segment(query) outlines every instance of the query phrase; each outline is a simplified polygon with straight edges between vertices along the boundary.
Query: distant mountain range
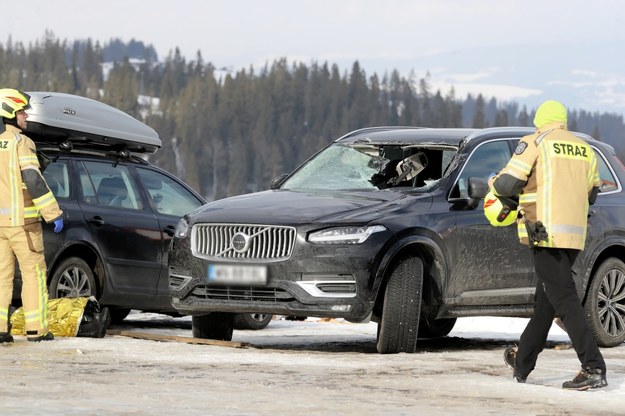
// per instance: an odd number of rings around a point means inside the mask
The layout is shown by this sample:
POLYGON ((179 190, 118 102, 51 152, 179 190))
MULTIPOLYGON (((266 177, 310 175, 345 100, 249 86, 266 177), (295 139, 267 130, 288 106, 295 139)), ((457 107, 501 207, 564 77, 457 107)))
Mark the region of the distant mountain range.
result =
MULTIPOLYGON (((499 101, 513 101, 532 109, 548 98, 561 101, 571 110, 584 110, 592 112, 625 114, 625 57, 621 44, 609 43, 596 43, 556 45, 516 45, 467 49, 421 57, 413 62, 411 66, 419 77, 429 72, 432 86, 446 93, 453 85, 457 98, 466 97, 466 93, 479 94, 495 98, 499 101)), ((412 62, 400 62, 404 66, 412 62)))
MULTIPOLYGON (((622 46, 616 42, 532 45, 513 45, 472 48, 408 58, 391 58, 359 59, 359 63, 368 76, 376 73, 381 76, 396 69, 406 76, 413 69, 417 81, 428 74, 433 91, 440 90, 445 96, 453 86, 457 98, 464 99, 469 93, 475 97, 480 93, 488 99, 494 97, 500 102, 517 102, 521 109, 525 104, 530 112, 546 99, 555 99, 561 101, 571 110, 583 110, 591 112, 625 114, 625 55, 622 51, 622 46)), ((167 57, 157 55, 153 46, 134 39, 128 44, 114 38, 103 46, 104 61, 119 61, 125 56, 163 62, 167 57)), ((252 63, 232 62, 212 62, 219 68, 225 67, 235 71, 248 67, 252 63)), ((354 61, 339 61, 329 63, 336 64, 349 72, 354 61)), ((76 41, 79 50, 84 47, 85 41, 76 41)), ((208 55, 203 57, 208 63, 213 61, 208 55)), ((68 49, 68 61, 72 57, 68 49)), ((412 56, 408 50, 405 56, 412 56)))

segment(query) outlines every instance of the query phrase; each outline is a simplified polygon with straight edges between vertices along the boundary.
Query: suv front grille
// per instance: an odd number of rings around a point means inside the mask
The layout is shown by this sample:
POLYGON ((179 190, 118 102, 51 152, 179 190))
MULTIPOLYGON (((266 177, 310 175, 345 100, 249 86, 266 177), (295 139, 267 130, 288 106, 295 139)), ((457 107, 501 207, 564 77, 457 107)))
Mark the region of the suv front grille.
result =
POLYGON ((210 260, 231 260, 257 262, 269 262, 286 260, 291 256, 296 236, 296 231, 294 227, 280 226, 232 224, 197 224, 192 227, 191 240, 191 249, 194 256, 210 260))
POLYGON ((284 290, 276 288, 238 288, 224 287, 198 286, 192 292, 193 296, 204 299, 243 301, 274 302, 286 302, 294 300, 293 296, 284 290))

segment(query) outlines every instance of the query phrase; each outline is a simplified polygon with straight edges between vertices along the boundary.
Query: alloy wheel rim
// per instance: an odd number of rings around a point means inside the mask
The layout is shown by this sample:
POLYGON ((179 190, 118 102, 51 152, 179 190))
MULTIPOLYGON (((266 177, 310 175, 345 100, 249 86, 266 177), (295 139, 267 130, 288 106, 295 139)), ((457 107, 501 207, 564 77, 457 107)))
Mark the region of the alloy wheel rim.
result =
POLYGON ((602 280, 598 295, 598 313, 601 324, 606 333, 613 337, 621 336, 625 331, 625 273, 617 269, 612 269, 606 273, 602 280))
POLYGON ((56 292, 58 297, 76 297, 91 296, 91 288, 88 277, 84 270, 78 267, 70 267, 63 272, 59 281, 56 292))

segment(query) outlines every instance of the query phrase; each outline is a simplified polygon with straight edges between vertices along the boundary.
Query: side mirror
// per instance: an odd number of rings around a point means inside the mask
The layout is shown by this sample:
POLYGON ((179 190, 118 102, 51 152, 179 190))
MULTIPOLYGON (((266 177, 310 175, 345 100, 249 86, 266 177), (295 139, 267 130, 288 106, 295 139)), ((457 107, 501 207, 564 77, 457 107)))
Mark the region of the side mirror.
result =
POLYGON ((288 174, 283 174, 275 178, 271 181, 270 188, 273 190, 279 189, 282 184, 288 176, 288 174))
POLYGON ((486 179, 478 177, 468 177, 468 184, 469 206, 474 209, 479 206, 479 201, 484 198, 489 191, 488 181, 486 179))
POLYGON ((488 182, 486 179, 479 177, 469 177, 468 180, 468 194, 470 198, 475 198, 480 199, 484 198, 489 191, 489 187, 488 182))

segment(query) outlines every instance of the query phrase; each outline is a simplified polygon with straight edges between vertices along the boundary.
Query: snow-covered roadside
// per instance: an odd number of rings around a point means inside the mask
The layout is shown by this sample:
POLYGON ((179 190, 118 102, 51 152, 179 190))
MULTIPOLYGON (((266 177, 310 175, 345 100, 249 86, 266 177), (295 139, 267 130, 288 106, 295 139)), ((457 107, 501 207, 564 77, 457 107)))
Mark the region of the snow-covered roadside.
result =
MULTIPOLYGON (((321 415, 331 414, 352 415, 444 415, 462 413, 466 415, 491 415, 584 414, 619 415, 625 412, 625 346, 603 350, 609 367, 608 389, 592 392, 571 392, 560 389, 561 383, 575 374, 579 366, 573 350, 548 348, 541 355, 537 368, 525 385, 514 383, 502 360, 503 347, 517 340, 527 320, 500 318, 464 318, 445 341, 422 340, 417 354, 378 355, 375 351, 376 325, 316 321, 296 322, 275 320, 263 331, 235 331, 234 340, 252 344, 245 349, 140 340, 110 335, 103 339, 66 338, 45 344, 30 344, 19 338, 14 345, 0 347, 0 369, 5 378, 1 388, 0 414, 85 415, 93 414, 150 415, 168 414, 271 415, 294 414, 321 415)), ((160 315, 132 314, 124 330, 191 336, 188 319, 173 319, 160 315)), ((555 325, 550 335, 551 342, 563 347, 568 337, 555 325)))

